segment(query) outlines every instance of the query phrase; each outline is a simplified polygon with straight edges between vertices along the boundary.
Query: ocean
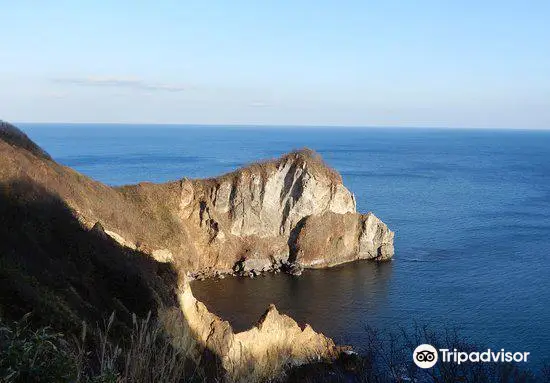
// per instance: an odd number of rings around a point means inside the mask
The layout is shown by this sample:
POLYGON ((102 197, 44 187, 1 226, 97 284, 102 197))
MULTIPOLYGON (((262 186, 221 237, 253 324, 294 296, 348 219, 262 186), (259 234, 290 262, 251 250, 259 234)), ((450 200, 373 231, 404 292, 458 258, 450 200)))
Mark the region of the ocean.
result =
POLYGON ((205 177, 218 175, 259 159, 272 158, 296 148, 309 147, 320 153, 327 163, 341 173, 345 184, 356 196, 358 212, 372 211, 395 232, 395 260, 381 264, 359 262, 324 270, 308 270, 300 277, 272 275, 251 279, 230 278, 192 283, 195 296, 239 330, 251 327, 270 303, 275 303, 279 310, 344 344, 350 344, 360 349, 365 341, 365 325, 392 331, 416 323, 437 328, 456 328, 473 342, 491 348, 530 352, 533 365, 550 359, 550 132, 538 131, 374 128, 305 128, 80 124, 17 124, 59 162, 107 184, 118 185, 143 181, 161 182, 189 177, 205 177))

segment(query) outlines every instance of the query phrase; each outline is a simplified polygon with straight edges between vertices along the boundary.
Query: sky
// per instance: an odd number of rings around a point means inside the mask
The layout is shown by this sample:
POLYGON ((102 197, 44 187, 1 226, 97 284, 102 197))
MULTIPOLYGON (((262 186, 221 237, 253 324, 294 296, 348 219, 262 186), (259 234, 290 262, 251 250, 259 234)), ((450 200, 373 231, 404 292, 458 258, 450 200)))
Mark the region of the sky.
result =
POLYGON ((436 0, 354 0, 176 1, 0 0, 2 32, 0 36, 0 119, 16 122, 72 122, 373 126, 389 126, 550 129, 550 1, 436 0))

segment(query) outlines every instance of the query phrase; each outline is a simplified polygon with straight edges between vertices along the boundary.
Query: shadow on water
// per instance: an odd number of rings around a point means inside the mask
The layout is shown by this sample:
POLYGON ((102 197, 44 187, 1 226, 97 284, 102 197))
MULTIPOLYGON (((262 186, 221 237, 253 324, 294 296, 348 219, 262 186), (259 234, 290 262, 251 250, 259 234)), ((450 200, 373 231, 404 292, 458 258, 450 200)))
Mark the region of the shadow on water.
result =
POLYGON ((281 312, 289 315, 301 324, 309 322, 316 331, 320 331, 340 342, 357 344, 357 338, 364 334, 364 326, 368 319, 365 314, 370 312, 374 318, 387 302, 388 287, 392 276, 392 262, 378 264, 370 261, 361 261, 328 269, 316 270, 307 270, 299 277, 283 274, 268 274, 254 279, 235 277, 218 280, 194 281, 192 285, 194 295, 207 305, 209 309, 230 322, 236 331, 243 331, 250 327, 270 303, 274 303, 281 312))

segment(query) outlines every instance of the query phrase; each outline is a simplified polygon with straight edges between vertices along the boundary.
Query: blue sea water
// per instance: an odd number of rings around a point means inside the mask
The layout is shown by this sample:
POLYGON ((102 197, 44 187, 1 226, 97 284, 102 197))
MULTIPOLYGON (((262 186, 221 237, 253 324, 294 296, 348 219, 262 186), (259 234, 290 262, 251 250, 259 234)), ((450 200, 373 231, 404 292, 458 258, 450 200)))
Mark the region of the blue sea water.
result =
POLYGON ((416 322, 437 327, 456 327, 471 340, 491 348, 531 352, 533 362, 539 364, 550 358, 550 132, 493 130, 304 128, 34 124, 19 124, 23 129, 58 161, 102 182, 115 185, 145 181, 161 182, 188 177, 214 176, 259 159, 275 157, 295 148, 310 147, 319 152, 328 163, 342 174, 345 185, 356 195, 358 211, 374 211, 395 233, 395 261, 379 265, 363 261, 327 270, 306 271, 300 278, 283 275, 273 275, 251 280, 234 278, 194 283, 195 295, 240 330, 252 326, 271 301, 284 312, 343 343, 361 347, 365 335, 364 324, 386 329, 396 329, 416 322))

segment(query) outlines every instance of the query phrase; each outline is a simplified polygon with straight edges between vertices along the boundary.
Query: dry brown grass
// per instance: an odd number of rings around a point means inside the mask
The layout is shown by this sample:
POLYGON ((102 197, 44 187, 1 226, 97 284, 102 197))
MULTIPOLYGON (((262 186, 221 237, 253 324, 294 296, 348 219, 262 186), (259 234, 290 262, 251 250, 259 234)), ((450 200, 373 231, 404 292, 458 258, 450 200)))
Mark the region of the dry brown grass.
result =
MULTIPOLYGON (((133 315, 133 328, 125 344, 114 343, 110 338, 110 332, 114 317, 114 312, 102 328, 98 328, 99 340, 99 348, 96 352, 98 370, 97 375, 104 377, 112 377, 119 383, 130 382, 178 382, 195 379, 194 372, 189 372, 189 357, 190 349, 181 347, 175 348, 166 334, 161 323, 152 319, 150 314, 142 320, 133 315)), ((86 368, 82 363, 78 368, 79 376, 86 376, 86 368)), ((82 345, 79 350, 86 349, 82 345)), ((82 343, 86 340, 82 337, 82 343)))
POLYGON ((22 148, 30 152, 39 157, 49 160, 51 160, 50 155, 37 145, 25 134, 20 130, 14 126, 4 121, 0 120, 0 139, 1 139, 13 146, 22 148))
POLYGON ((308 148, 301 148, 286 154, 278 158, 267 159, 250 163, 234 171, 215 177, 204 179, 194 179, 194 183, 201 183, 206 186, 210 186, 218 183, 231 181, 241 176, 245 176, 253 174, 260 175, 263 179, 273 172, 283 164, 291 160, 298 167, 306 166, 314 175, 322 175, 328 178, 334 183, 342 183, 341 175, 334 169, 327 165, 319 154, 313 150, 308 148))

